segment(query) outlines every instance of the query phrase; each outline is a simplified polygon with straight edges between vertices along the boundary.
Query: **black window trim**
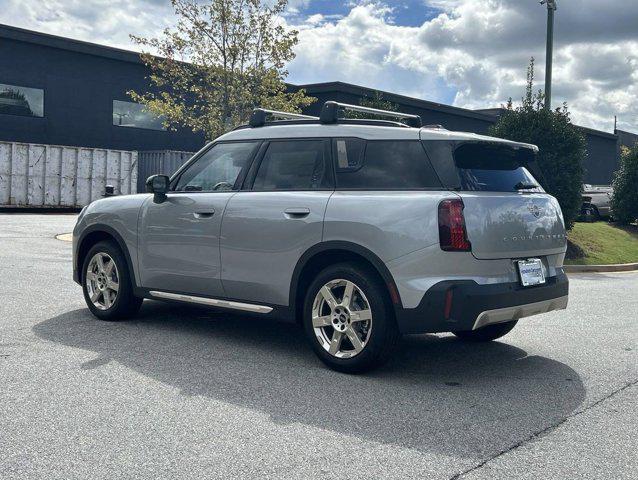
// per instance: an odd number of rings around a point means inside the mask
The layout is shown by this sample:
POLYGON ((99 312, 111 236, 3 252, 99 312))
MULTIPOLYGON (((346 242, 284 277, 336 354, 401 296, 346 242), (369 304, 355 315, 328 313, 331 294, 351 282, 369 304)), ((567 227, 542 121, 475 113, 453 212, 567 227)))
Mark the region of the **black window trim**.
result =
POLYGON ((33 89, 42 90, 43 93, 42 104, 43 111, 42 116, 13 114, 11 113, 0 112, 0 115, 5 115, 11 117, 19 117, 24 118, 39 119, 41 120, 46 118, 47 109, 46 106, 46 101, 47 95, 45 86, 35 86, 34 84, 28 85, 23 84, 19 85, 12 82, 5 82, 4 80, 0 80, 0 84, 9 85, 13 86, 33 89))
POLYGON ((227 193, 238 192, 242 190, 244 183, 253 164, 261 152, 265 142, 257 139, 244 139, 238 140, 215 141, 210 143, 198 152, 175 172, 170 178, 169 185, 169 194, 189 194, 212 193, 227 193), (217 145, 230 144, 235 143, 253 143, 257 145, 247 163, 247 167, 238 177, 232 190, 200 190, 176 191, 175 189, 182 175, 194 164, 217 145))
MULTIPOLYGON (((334 191, 339 192, 357 191, 362 192, 373 192, 377 191, 384 192, 413 192, 448 191, 439 177, 421 140, 405 139, 385 139, 381 138, 375 139, 367 139, 355 136, 337 136, 331 138, 332 142, 330 147, 333 158, 333 167, 336 187, 334 191), (337 174, 339 171, 333 145, 336 140, 343 139, 353 139, 359 139, 364 141, 364 146, 361 154, 364 160, 367 148, 369 142, 383 141, 402 142, 418 142, 425 153, 425 157, 429 163, 436 180, 439 182, 440 186, 432 187, 410 188, 365 188, 339 187, 337 174)), ((356 170, 352 170, 353 173, 363 168, 363 163, 356 170)))
POLYGON ((333 167, 331 147, 331 137, 280 137, 274 138, 264 139, 263 144, 253 162, 244 181, 244 185, 241 191, 262 192, 274 193, 275 192, 335 192, 335 175, 334 168, 327 168, 327 171, 331 177, 328 180, 331 186, 325 188, 311 189, 300 189, 296 188, 286 189, 276 189, 260 190, 254 189, 254 183, 258 172, 270 144, 275 143, 303 141, 320 141, 323 143, 324 157, 328 165, 333 167))

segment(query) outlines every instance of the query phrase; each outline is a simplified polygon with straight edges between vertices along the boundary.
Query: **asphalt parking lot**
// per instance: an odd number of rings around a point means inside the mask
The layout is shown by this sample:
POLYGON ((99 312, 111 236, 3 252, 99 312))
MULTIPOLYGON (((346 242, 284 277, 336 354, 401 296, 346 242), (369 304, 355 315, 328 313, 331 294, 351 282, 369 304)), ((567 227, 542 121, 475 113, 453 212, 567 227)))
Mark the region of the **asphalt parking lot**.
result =
POLYGON ((80 288, 71 279, 71 244, 54 239, 54 234, 71 231, 75 218, 70 215, 0 215, 0 478, 344 478, 636 478, 638 464, 638 273, 572 275, 570 309, 523 320, 511 334, 492 344, 472 345, 441 334, 406 337, 397 356, 384 369, 362 376, 347 376, 324 369, 305 343, 300 329, 290 325, 207 310, 146 301, 137 320, 121 323, 97 322, 85 307, 80 288))

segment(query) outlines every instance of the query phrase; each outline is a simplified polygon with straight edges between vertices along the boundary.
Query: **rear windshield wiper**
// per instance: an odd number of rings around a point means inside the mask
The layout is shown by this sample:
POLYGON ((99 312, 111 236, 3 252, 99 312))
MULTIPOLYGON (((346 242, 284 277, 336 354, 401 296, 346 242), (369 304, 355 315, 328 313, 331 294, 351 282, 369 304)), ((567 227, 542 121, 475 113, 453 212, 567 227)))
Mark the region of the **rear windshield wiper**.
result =
POLYGON ((539 185, 531 183, 518 182, 514 187, 515 190, 529 190, 534 189, 539 187, 539 185))

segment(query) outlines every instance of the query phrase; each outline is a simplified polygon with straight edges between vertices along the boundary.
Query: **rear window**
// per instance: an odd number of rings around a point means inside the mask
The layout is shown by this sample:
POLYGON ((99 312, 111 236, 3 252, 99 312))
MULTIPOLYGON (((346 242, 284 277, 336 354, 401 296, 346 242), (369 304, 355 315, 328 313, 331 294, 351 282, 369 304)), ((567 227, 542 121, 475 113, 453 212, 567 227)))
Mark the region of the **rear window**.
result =
POLYGON ((506 145, 472 142, 452 142, 432 141, 424 143, 433 165, 446 187, 457 190, 471 191, 510 192, 520 191, 537 192, 543 191, 539 182, 529 170, 536 170, 535 157, 531 150, 513 148, 506 145))
POLYGON ((378 190, 415 190, 435 188, 440 188, 441 184, 429 161, 422 145, 419 141, 366 141, 355 138, 333 139, 333 151, 336 162, 337 182, 337 189, 378 190))

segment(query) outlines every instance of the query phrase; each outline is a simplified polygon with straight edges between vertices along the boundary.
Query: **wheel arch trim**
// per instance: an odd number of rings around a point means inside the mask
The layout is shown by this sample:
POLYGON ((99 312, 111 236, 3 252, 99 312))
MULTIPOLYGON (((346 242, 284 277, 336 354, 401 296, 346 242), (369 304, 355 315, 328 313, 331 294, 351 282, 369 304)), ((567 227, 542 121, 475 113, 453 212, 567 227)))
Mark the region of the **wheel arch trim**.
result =
POLYGON ((376 254, 365 247, 355 243, 346 241, 327 241, 316 244, 305 251, 299 259, 293 271, 290 288, 289 297, 289 306, 292 312, 297 311, 297 300, 299 284, 302 272, 309 262, 319 254, 323 252, 332 251, 345 251, 362 257, 370 263, 383 280, 385 285, 389 292, 392 301, 395 307, 402 307, 400 295, 393 277, 386 265, 376 254))
POLYGON ((105 233, 114 239, 123 253, 126 260, 129 272, 134 288, 138 285, 136 277, 136 271, 133 265, 129 250, 124 240, 117 230, 110 226, 105 224, 92 224, 84 229, 78 238, 77 247, 77 257, 75 260, 75 267, 78 274, 77 282, 80 283, 82 280, 82 270, 83 258, 80 258, 80 254, 84 242, 89 235, 95 233, 105 233))

